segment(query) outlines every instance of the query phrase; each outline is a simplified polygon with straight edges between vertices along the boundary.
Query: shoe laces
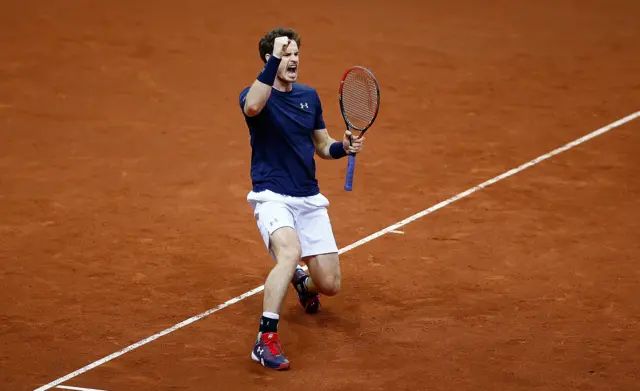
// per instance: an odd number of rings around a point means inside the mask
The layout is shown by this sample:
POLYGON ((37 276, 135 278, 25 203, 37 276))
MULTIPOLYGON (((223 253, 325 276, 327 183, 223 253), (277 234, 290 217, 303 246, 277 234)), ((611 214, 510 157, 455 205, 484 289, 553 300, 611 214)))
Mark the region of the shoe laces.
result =
POLYGON ((278 335, 277 333, 266 333, 262 335, 262 340, 265 344, 271 353, 276 356, 284 354, 281 348, 278 335))

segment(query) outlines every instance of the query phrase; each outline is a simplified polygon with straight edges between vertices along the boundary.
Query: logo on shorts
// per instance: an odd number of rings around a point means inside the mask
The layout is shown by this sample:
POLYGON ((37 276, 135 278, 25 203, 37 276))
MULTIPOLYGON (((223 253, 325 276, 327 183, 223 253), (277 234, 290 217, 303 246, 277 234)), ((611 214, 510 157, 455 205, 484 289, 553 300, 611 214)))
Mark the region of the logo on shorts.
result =
POLYGON ((308 103, 304 102, 306 103, 300 103, 301 110, 302 109, 306 109, 304 108, 308 109, 309 108, 308 103))
POLYGON ((279 221, 277 217, 275 218, 269 223, 270 225, 271 226, 272 226, 279 221))

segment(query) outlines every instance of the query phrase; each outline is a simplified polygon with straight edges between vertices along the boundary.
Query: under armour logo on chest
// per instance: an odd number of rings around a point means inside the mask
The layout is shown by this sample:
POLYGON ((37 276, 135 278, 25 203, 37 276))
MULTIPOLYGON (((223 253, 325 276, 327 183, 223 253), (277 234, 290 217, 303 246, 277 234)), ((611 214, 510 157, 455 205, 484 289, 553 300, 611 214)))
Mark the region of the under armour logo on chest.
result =
POLYGON ((300 103, 300 108, 302 109, 306 109, 304 108, 308 109, 309 108, 308 103, 300 103))

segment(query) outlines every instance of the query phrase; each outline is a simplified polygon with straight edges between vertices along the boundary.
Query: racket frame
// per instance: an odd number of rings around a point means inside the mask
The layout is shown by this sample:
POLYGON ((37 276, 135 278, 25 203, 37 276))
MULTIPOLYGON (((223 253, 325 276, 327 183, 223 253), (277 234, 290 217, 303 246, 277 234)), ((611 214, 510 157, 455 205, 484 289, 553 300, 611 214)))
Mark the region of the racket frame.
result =
MULTIPOLYGON (((358 138, 362 137, 365 133, 373 124, 378 116, 381 98, 379 85, 377 79, 369 69, 361 66, 354 66, 345 71, 341 80, 339 90, 339 102, 341 114, 348 131, 356 130, 361 133, 356 137, 358 138), (350 122, 345 113, 343 98, 343 91, 344 83, 349 73, 355 70, 366 72, 373 81, 376 88, 376 105, 374 114, 368 125, 366 127, 362 128, 357 127, 350 122)), ((356 154, 352 153, 348 153, 348 163, 344 189, 346 191, 352 191, 353 185, 353 179, 355 168, 356 158, 356 154)), ((349 140, 351 146, 352 144, 353 134, 349 140)))

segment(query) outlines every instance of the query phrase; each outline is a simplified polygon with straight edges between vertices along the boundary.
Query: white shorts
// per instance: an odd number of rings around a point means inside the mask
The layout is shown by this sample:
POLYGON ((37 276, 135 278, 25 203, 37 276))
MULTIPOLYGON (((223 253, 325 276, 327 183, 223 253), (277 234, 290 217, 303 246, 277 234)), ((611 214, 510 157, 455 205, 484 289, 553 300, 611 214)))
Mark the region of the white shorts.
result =
POLYGON ((303 257, 311 256, 328 253, 337 253, 338 251, 327 210, 329 203, 328 199, 321 194, 307 197, 293 197, 278 194, 268 190, 257 192, 251 191, 247 196, 247 200, 253 208, 258 227, 267 248, 274 260, 276 258, 270 249, 270 235, 278 229, 284 227, 290 227, 296 230, 300 243, 303 257))

